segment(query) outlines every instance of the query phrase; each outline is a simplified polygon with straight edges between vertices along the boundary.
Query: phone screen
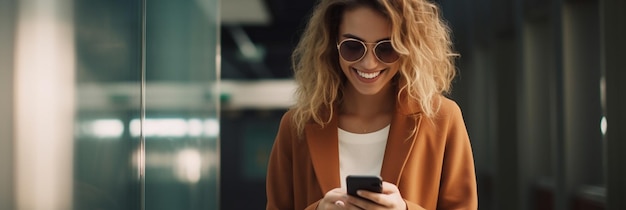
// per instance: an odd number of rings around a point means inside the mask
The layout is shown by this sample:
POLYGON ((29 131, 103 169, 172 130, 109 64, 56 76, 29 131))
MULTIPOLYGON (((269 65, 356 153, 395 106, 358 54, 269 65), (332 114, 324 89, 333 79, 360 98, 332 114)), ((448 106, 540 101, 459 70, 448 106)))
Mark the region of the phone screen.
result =
POLYGON ((349 195, 360 197, 356 193, 357 190, 366 190, 374 192, 381 193, 382 191, 382 179, 378 176, 372 176, 354 175, 350 175, 346 177, 346 179, 347 191, 349 195))

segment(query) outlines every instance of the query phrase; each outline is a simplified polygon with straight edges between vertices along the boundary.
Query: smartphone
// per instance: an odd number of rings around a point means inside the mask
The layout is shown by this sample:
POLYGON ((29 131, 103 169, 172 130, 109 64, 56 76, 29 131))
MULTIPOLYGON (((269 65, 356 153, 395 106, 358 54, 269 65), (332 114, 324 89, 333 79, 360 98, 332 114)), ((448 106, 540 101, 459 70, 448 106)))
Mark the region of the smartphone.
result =
POLYGON ((349 175, 346 177, 347 193, 350 195, 362 198, 356 194, 357 190, 367 190, 372 192, 381 193, 382 193, 382 179, 378 176, 353 175, 349 175))

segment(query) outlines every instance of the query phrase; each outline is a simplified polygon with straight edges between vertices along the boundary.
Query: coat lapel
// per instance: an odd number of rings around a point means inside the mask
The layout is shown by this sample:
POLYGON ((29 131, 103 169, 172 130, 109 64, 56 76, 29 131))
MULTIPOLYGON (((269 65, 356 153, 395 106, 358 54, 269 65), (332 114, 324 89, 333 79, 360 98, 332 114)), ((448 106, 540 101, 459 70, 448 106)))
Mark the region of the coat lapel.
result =
POLYGON ((337 116, 333 114, 331 121, 324 126, 319 125, 315 123, 309 123, 305 128, 306 139, 315 173, 320 185, 322 192, 327 192, 332 189, 340 187, 338 140, 338 123, 337 116))
POLYGON ((413 128, 418 129, 422 119, 421 109, 419 105, 416 101, 408 100, 407 97, 401 97, 405 103, 397 103, 395 112, 393 116, 385 150, 382 168, 381 171, 381 177, 386 181, 398 185, 403 170, 409 155, 415 143, 417 134, 420 130, 416 130, 413 136, 413 128))
POLYGON ((421 121, 421 115, 417 115, 416 118, 411 116, 397 113, 393 117, 385 150, 382 168, 381 171, 381 177, 386 181, 397 185, 402 171, 415 142, 415 136, 411 136, 413 128, 419 128, 419 124, 421 121))

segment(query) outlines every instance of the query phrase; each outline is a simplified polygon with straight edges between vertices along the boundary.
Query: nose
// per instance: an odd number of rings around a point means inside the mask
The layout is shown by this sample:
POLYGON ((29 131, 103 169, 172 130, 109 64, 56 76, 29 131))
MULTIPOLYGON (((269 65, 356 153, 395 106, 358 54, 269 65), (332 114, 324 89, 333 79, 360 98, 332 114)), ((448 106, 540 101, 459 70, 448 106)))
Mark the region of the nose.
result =
POLYGON ((365 55, 360 62, 361 67, 365 69, 375 69, 379 63, 378 59, 376 58, 373 50, 369 49, 368 49, 365 55))

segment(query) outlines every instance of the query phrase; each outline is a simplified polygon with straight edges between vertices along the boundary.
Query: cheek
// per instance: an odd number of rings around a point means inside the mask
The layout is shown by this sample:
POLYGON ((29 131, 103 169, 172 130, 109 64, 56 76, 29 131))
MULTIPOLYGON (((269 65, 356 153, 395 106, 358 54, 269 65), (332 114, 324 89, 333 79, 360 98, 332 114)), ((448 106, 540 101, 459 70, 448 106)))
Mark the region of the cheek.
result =
POLYGON ((400 65, 399 63, 396 63, 392 65, 389 68, 389 69, 393 75, 397 74, 399 73, 400 65))
POLYGON ((345 62, 340 60, 339 63, 339 67, 340 65, 341 71, 345 74, 349 74, 350 72, 350 66, 349 64, 345 62))
POLYGON ((399 73, 400 66, 399 65, 396 65, 392 66, 389 68, 390 72, 394 75, 399 73))

